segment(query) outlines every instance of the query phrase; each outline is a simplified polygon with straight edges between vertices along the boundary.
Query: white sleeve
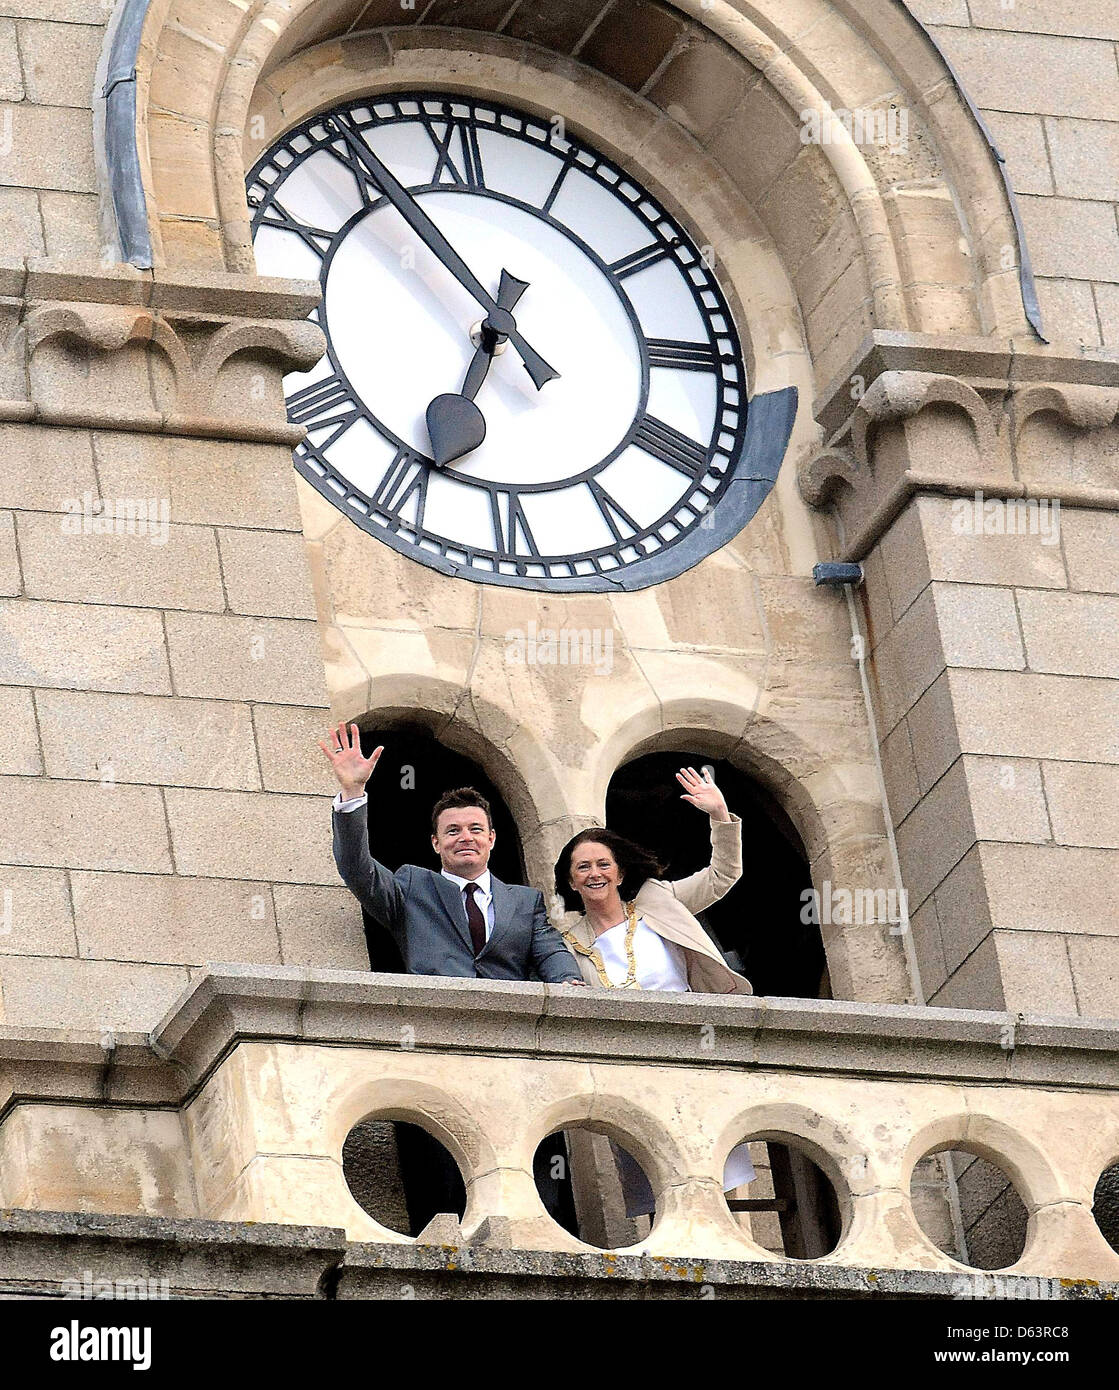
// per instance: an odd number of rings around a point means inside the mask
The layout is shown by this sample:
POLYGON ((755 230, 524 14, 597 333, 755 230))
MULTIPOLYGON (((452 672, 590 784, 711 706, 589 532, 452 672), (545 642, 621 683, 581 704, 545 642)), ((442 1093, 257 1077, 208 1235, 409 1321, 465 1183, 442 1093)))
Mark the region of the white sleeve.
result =
POLYGON ((367 803, 367 794, 362 794, 361 796, 343 801, 340 790, 335 796, 331 807, 336 811, 343 812, 350 812, 367 803))

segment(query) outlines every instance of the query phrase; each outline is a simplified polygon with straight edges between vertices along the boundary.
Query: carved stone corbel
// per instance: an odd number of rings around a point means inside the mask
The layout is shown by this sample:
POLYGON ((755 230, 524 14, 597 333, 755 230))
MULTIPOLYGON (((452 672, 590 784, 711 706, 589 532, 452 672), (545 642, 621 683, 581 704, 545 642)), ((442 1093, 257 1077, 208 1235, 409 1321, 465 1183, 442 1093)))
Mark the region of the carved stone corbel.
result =
POLYGON ((1115 423, 1119 412, 1119 389, 1082 384, 1060 383, 1045 383, 1017 387, 1013 393, 1011 407, 1004 418, 1017 440, 1028 421, 1034 416, 1043 413, 1054 413, 1066 423, 1077 429, 1086 431, 1104 429, 1115 423))
POLYGON ((932 404, 945 404, 956 407, 966 415, 972 425, 978 450, 982 453, 994 450, 996 441, 994 424, 990 412, 978 392, 958 378, 936 373, 905 371, 886 371, 876 378, 858 402, 853 415, 851 429, 855 455, 862 467, 871 467, 870 444, 874 428, 882 423, 912 418, 932 404))
POLYGON ((802 497, 813 507, 822 508, 838 500, 841 488, 854 489, 858 484, 860 469, 852 451, 847 447, 837 446, 820 451, 803 464, 798 473, 798 484, 802 497))

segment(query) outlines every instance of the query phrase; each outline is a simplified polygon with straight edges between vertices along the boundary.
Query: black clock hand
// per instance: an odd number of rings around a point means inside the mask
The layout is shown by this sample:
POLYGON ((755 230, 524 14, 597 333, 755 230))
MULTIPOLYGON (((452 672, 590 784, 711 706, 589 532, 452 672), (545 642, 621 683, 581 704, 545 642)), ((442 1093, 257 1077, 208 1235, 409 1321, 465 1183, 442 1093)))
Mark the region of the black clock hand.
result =
MULTIPOLYGON (((486 428, 485 419, 473 400, 487 375, 494 356, 506 335, 493 326, 488 317, 481 328, 481 340, 468 367, 460 394, 448 393, 435 397, 427 407, 426 420, 435 463, 440 468, 478 447, 485 438, 486 428)), ((529 286, 503 269, 496 303, 497 313, 491 317, 507 316, 529 286)))
POLYGON ((511 314, 506 311, 502 317, 497 303, 481 284, 435 224, 364 140, 358 139, 344 122, 333 116, 325 122, 340 132, 355 158, 368 172, 393 206, 449 271, 487 311, 487 316, 493 326, 513 343, 537 389, 560 375, 521 335, 511 314))

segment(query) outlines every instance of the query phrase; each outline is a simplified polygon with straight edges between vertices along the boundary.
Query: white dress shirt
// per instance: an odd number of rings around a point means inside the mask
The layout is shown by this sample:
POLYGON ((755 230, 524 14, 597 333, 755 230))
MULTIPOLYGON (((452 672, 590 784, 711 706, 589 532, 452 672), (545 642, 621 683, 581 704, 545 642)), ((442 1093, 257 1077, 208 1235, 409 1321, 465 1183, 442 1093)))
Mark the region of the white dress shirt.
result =
MULTIPOLYGON (((689 991, 686 963, 682 949, 666 940, 648 926, 642 918, 638 918, 633 942, 636 977, 642 989, 681 992, 689 991)), ((608 978, 614 986, 621 986, 629 973, 624 941, 629 923, 623 922, 596 936, 595 943, 608 978)))

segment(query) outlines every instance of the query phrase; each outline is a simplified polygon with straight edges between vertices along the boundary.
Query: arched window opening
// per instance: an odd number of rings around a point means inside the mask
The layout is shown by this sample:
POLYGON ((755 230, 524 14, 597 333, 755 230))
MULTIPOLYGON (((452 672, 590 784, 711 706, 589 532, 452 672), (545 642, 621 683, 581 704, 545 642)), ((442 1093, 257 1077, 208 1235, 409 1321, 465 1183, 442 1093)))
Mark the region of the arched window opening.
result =
MULTIPOLYGON (((393 872, 407 862, 438 869, 438 860, 431 847, 430 811, 442 792, 462 786, 472 786, 490 802, 496 837, 489 864, 493 873, 505 883, 525 884, 523 851, 514 819, 496 787, 477 763, 440 743, 427 729, 413 723, 361 730, 361 751, 368 757, 379 744, 385 750, 368 785, 370 802, 368 819, 371 854, 393 872)), ((403 962, 393 940, 363 912, 371 969, 378 972, 403 972, 403 962)))
POLYGON ((682 799, 675 774, 680 767, 710 767, 730 809, 743 820, 743 878, 718 902, 699 916, 733 968, 747 977, 758 995, 812 998, 831 996, 820 929, 805 909, 812 882, 804 847, 788 814, 762 786, 728 762, 687 750, 648 753, 616 770, 606 796, 607 826, 658 854, 671 880, 683 877, 705 867, 710 857, 708 820, 682 799))

